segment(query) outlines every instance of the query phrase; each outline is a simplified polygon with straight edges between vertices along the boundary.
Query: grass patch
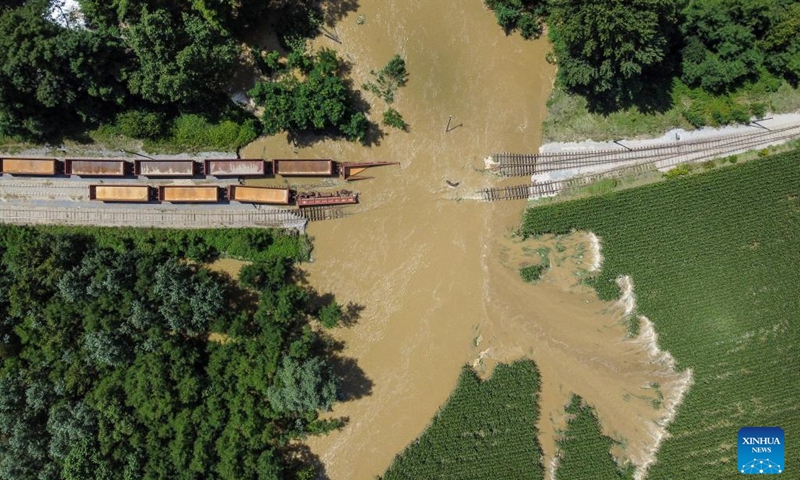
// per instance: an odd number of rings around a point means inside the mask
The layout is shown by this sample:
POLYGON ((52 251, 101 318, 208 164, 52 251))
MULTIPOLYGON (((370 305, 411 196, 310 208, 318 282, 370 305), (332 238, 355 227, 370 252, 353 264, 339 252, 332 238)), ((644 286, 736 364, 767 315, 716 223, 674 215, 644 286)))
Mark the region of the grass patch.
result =
POLYGON ((438 412, 425 432, 398 456, 381 479, 388 480, 450 479, 454 480, 517 479, 542 479, 544 472, 540 463, 541 451, 537 439, 536 423, 538 419, 538 395, 540 380, 535 364, 528 359, 508 365, 498 365, 490 379, 482 382, 472 368, 464 366, 458 384, 445 406, 438 412))
POLYGON ((674 82, 671 92, 671 107, 663 112, 643 112, 634 107, 607 114, 590 113, 586 99, 580 96, 567 93, 562 86, 556 85, 548 102, 548 116, 544 123, 543 134, 545 142, 565 142, 589 139, 600 141, 629 138, 660 136, 672 128, 683 128, 688 130, 706 125, 715 126, 748 121, 751 115, 760 116, 765 112, 784 113, 800 110, 800 88, 794 88, 783 80, 764 74, 759 80, 748 84, 732 94, 726 95, 712 95, 698 88, 690 88, 678 80, 674 82))
MULTIPOLYGON (((800 436, 800 302, 800 265, 797 254, 800 250, 800 151, 795 151, 603 196, 532 208, 525 213, 523 234, 565 233, 575 229, 593 231, 603 239, 604 265, 594 284, 601 298, 611 300, 619 294, 614 278, 629 273, 636 284, 638 311, 652 319, 660 336, 660 346, 673 354, 680 369, 693 368, 695 383, 684 401, 648 479, 702 478, 719 479, 735 476, 735 464, 719 466, 734 457, 738 428, 748 425, 779 425, 792 437, 800 436)), ((800 449, 787 449, 786 464, 800 463, 800 449)))
POLYGON ((131 128, 127 118, 123 118, 115 125, 105 125, 88 133, 93 141, 110 149, 131 149, 138 141, 133 138, 141 138, 141 148, 150 153, 168 153, 214 151, 235 151, 258 138, 255 119, 249 119, 239 122, 232 120, 222 120, 213 123, 199 115, 185 114, 165 123, 162 131, 144 132, 131 128))

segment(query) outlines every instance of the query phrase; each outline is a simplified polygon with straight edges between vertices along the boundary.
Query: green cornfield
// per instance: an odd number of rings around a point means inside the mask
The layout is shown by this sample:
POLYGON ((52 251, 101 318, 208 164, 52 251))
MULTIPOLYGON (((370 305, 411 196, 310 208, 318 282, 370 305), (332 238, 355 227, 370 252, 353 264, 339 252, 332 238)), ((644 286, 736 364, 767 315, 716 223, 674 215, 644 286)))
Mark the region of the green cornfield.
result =
POLYGON ((528 359, 508 365, 498 365, 490 379, 482 382, 471 367, 464 367, 458 384, 445 406, 440 410, 424 433, 401 453, 383 476, 383 480, 432 480, 437 479, 460 480, 529 480, 542 479, 541 451, 537 439, 539 375, 534 363, 528 359))
MULTIPOLYGON (((787 437, 786 470, 800 466, 800 299, 800 151, 796 150, 743 164, 593 198, 531 208, 525 214, 522 231, 525 235, 591 230, 601 238, 605 260, 594 285, 602 299, 613 299, 620 293, 614 281, 619 275, 632 275, 640 313, 654 321, 661 347, 673 353, 680 369, 693 368, 694 383, 680 407, 648 478, 653 480, 696 479, 712 480, 737 477, 737 431, 744 426, 782 426, 787 437)), ((559 480, 570 480, 568 475, 559 475, 559 480)))
POLYGON ((567 425, 558 442, 558 457, 557 478, 571 480, 588 480, 601 479, 608 480, 632 478, 633 468, 629 465, 622 469, 610 454, 610 449, 616 442, 602 434, 596 412, 591 406, 584 404, 582 399, 574 395, 565 410, 567 417, 567 425))

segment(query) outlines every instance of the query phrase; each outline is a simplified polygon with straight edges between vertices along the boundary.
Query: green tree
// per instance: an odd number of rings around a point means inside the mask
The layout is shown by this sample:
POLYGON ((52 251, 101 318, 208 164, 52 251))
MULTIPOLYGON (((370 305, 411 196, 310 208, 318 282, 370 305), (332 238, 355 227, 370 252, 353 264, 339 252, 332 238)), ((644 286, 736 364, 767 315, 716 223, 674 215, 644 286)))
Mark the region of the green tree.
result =
POLYGON ((633 100, 646 86, 648 75, 664 76, 665 61, 669 55, 674 33, 678 25, 680 0, 553 0, 550 6, 550 32, 557 58, 559 79, 569 90, 585 95, 596 104, 613 106, 633 100))
POLYGON ((336 400, 338 395, 338 383, 329 366, 322 359, 315 357, 304 362, 300 362, 290 357, 285 357, 276 375, 274 384, 268 391, 268 397, 273 409, 278 412, 290 412, 301 413, 319 410, 328 410, 336 400))
POLYGON ((389 126, 402 130, 406 130, 407 126, 401 114, 391 107, 385 111, 383 115, 383 124, 389 126))
POLYGON ((237 47, 226 32, 190 14, 182 14, 178 22, 165 10, 149 11, 143 6, 138 22, 130 25, 121 32, 134 57, 138 67, 130 74, 128 84, 130 91, 148 101, 158 104, 175 104, 180 106, 201 103, 220 90, 229 77, 238 53, 237 47))
POLYGON ((271 135, 283 131, 297 133, 306 131, 327 132, 335 132, 351 140, 365 141, 369 123, 363 114, 355 110, 349 91, 341 76, 339 60, 335 52, 329 49, 323 49, 315 55, 311 56, 302 51, 294 50, 287 59, 287 70, 282 72, 275 80, 258 82, 249 93, 256 103, 264 108, 261 118, 264 134, 271 135), (296 71, 307 78, 301 82, 295 75, 296 71))
POLYGON ((682 32, 686 39, 686 44, 682 53, 683 80, 689 85, 698 86, 713 92, 722 92, 738 85, 745 79, 755 75, 764 62, 764 55, 756 44, 757 37, 752 27, 750 15, 757 14, 758 10, 752 6, 763 1, 744 1, 736 0, 729 2, 714 0, 698 0, 690 3, 686 9, 682 32))
POLYGON ((332 301, 321 308, 318 314, 319 322, 326 328, 332 328, 337 327, 343 316, 343 311, 341 305, 334 301, 332 301))

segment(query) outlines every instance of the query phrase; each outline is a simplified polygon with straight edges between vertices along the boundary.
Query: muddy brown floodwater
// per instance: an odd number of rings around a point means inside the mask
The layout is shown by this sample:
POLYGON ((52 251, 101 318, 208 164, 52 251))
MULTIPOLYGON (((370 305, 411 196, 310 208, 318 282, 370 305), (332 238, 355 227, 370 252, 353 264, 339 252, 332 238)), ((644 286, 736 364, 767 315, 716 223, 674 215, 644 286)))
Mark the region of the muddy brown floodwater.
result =
MULTIPOLYGON (((344 355, 354 358, 369 380, 335 408, 332 415, 349 417, 350 423, 340 431, 307 441, 333 480, 370 479, 383 473, 397 454, 420 434, 454 388, 461 366, 482 357, 482 368, 488 374, 494 364, 527 356, 535 359, 543 378, 540 431, 547 464, 555 454, 554 433, 560 425, 563 407, 572 391, 579 394, 596 407, 606 433, 627 443, 626 456, 639 464, 650 440, 648 423, 660 414, 652 405, 651 382, 660 382, 641 347, 625 341, 620 309, 599 301, 588 289, 578 286, 574 273, 585 259, 579 250, 589 248, 583 236, 563 240, 572 252, 537 285, 523 284, 516 270, 545 239, 522 242, 510 236, 518 226, 525 201, 488 204, 475 201, 476 190, 503 182, 482 172, 484 156, 497 151, 537 152, 554 70, 544 59, 550 45, 544 40, 524 41, 517 35, 506 37, 482 1, 365 0, 335 25, 342 45, 321 37, 315 44, 336 49, 353 66, 350 75, 357 86, 370 79, 369 70, 381 68, 396 52, 405 57, 411 81, 397 93, 394 105, 411 127, 408 133, 388 129, 378 145, 368 148, 346 142, 325 140, 294 150, 283 135, 259 140, 244 149, 242 157, 287 158, 327 157, 343 161, 398 161, 402 165, 369 170, 375 178, 348 186, 360 192, 362 203, 345 219, 310 224, 309 234, 315 238, 314 262, 303 267, 311 284, 321 292, 332 292, 340 303, 353 302, 364 307, 357 325, 335 332, 348 345, 344 355), (444 181, 461 182, 455 189, 444 181), (451 115, 451 131, 444 131, 451 115)), ((386 104, 368 94, 372 120, 378 122, 386 104)), ((343 187, 339 181, 323 180, 320 186, 343 187)), ((292 184, 309 184, 315 181, 301 180, 292 184)), ((266 183, 282 184, 280 177, 266 183)))

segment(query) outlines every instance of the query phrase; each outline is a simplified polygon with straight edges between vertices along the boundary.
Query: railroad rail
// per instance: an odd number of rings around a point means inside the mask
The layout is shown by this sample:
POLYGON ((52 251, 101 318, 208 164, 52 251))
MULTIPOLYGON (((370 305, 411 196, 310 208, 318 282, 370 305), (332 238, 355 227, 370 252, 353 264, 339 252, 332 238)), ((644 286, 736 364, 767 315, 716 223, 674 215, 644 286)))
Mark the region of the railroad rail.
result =
POLYGON ((307 220, 295 210, 276 208, 225 208, 217 207, 212 209, 186 208, 132 208, 113 206, 84 206, 36 205, 26 202, 0 202, 0 222, 5 223, 27 225, 53 224, 64 225, 121 226, 161 228, 206 228, 267 227, 303 230, 307 220))
POLYGON ((522 154, 500 153, 491 155, 491 159, 494 164, 491 169, 504 176, 524 176, 556 171, 571 170, 585 168, 613 168, 619 166, 673 159, 688 156, 706 156, 707 152, 712 151, 719 155, 729 154, 739 150, 738 146, 744 144, 769 144, 800 136, 800 124, 773 130, 762 130, 747 134, 731 135, 702 140, 689 141, 626 149, 617 149, 591 150, 579 152, 553 152, 537 154, 522 154))
POLYGON ((567 189, 583 186, 603 178, 609 178, 656 169, 664 170, 683 163, 693 163, 760 148, 792 139, 800 136, 800 125, 758 134, 727 138, 726 142, 701 142, 708 145, 715 144, 714 148, 675 155, 653 155, 648 160, 632 162, 628 161, 606 162, 608 169, 556 180, 534 181, 529 184, 490 188, 482 190, 478 193, 484 201, 525 198, 522 193, 527 190, 531 199, 554 196, 567 189))
POLYGON ((330 220, 344 218, 346 214, 343 207, 327 206, 316 206, 312 207, 306 207, 299 210, 299 214, 311 222, 330 220))

